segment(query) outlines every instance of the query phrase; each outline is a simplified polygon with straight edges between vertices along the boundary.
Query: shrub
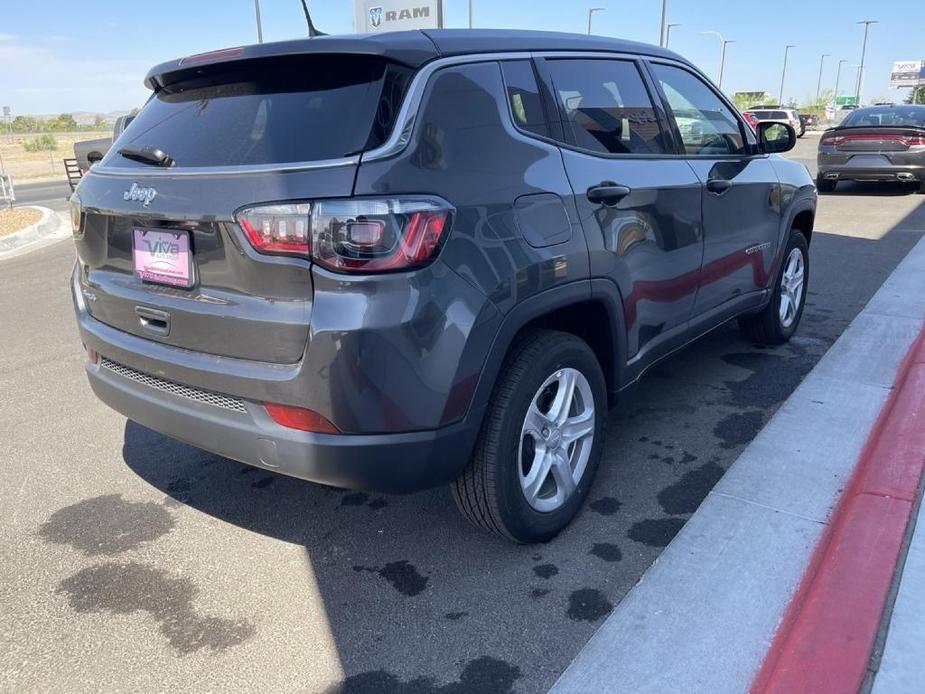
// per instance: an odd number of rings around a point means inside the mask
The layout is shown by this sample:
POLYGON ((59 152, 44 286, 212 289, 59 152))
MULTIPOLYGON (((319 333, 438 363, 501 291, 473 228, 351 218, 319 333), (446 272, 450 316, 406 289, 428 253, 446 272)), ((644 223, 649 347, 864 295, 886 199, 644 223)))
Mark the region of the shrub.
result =
POLYGON ((49 133, 44 133, 33 139, 23 142, 24 147, 27 152, 50 151, 57 150, 58 144, 54 136, 49 133))

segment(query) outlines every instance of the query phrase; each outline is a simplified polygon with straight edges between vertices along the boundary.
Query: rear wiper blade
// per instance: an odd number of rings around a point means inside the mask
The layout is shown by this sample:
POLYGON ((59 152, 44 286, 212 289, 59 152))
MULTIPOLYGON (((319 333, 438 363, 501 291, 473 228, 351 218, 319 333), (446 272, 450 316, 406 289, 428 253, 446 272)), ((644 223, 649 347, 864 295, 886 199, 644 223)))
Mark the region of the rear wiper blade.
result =
POLYGON ((175 160, 162 150, 155 148, 144 147, 140 148, 123 147, 117 151, 123 157, 139 162, 168 168, 174 166, 175 160))

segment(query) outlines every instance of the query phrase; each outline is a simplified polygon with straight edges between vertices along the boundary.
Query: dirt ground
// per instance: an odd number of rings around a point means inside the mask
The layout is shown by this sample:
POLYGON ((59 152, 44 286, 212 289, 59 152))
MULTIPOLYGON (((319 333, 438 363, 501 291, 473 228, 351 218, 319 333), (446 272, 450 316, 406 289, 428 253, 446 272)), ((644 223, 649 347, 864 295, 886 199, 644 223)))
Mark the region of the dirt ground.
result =
POLYGON ((39 134, 12 134, 12 138, 5 133, 0 134, 0 171, 12 176, 15 183, 30 180, 65 177, 63 158, 74 158, 73 144, 78 141, 96 139, 108 136, 111 132, 102 132, 79 132, 53 133, 57 143, 57 149, 33 152, 25 151, 24 142, 34 139, 39 134))
POLYGON ((38 210, 34 208, 24 207, 25 208, 0 209, 0 237, 16 232, 28 226, 36 223, 41 219, 42 213, 38 210))

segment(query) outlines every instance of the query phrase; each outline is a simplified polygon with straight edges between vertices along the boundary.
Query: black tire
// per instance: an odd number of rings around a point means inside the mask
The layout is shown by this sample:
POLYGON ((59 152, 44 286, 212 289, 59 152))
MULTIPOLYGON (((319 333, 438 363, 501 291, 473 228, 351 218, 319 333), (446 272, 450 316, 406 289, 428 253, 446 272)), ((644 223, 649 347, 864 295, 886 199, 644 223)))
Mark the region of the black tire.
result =
POLYGON ((786 343, 798 328, 807 297, 810 275, 808 244, 804 234, 797 230, 792 230, 785 249, 780 269, 776 278, 771 299, 768 304, 759 314, 739 318, 739 328, 744 337, 758 344, 775 345, 786 343), (791 253, 794 249, 799 249, 803 257, 803 285, 798 307, 790 325, 785 326, 780 316, 781 295, 782 291, 781 280, 791 253))
POLYGON ((604 376, 594 353, 585 342, 571 334, 552 330, 534 330, 513 345, 501 369, 469 466, 451 486, 454 498, 462 514, 475 526, 520 543, 544 542, 556 536, 576 515, 587 496, 599 463, 603 446, 607 413, 607 396, 604 376), (521 487, 518 465, 518 453, 522 445, 521 432, 528 407, 547 378, 561 368, 573 368, 581 372, 589 383, 594 401, 594 431, 586 466, 572 493, 560 507, 548 512, 539 512, 529 504, 521 487))
POLYGON ((825 179, 821 177, 817 177, 816 185, 817 189, 820 193, 830 193, 835 191, 838 181, 825 179))

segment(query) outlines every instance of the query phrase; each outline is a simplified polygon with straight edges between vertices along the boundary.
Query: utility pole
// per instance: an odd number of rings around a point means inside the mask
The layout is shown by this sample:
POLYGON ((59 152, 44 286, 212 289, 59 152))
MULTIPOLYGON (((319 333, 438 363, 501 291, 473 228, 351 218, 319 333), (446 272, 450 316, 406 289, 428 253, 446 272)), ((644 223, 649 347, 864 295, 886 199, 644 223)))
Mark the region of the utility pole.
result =
POLYGON ((592 26, 592 18, 594 13, 597 12, 603 11, 607 8, 598 7, 588 9, 588 25, 587 32, 589 36, 591 34, 592 26))
POLYGON ((834 94, 834 99, 838 99, 838 92, 839 88, 840 76, 842 65, 850 61, 843 59, 839 61, 838 66, 835 85, 834 94))
POLYGON ((871 24, 878 23, 878 20, 864 20, 857 22, 864 25, 864 34, 862 46, 861 62, 859 67, 855 95, 858 106, 860 106, 861 86, 862 81, 866 55, 866 49, 869 27, 871 24))
POLYGON ((796 45, 792 45, 788 44, 785 48, 785 52, 781 80, 779 102, 779 106, 784 106, 784 88, 786 71, 788 59, 789 51, 792 48, 797 47, 796 45))
POLYGON ((724 74, 724 68, 726 53, 726 48, 728 44, 736 42, 733 40, 726 40, 719 32, 710 30, 712 31, 707 31, 699 32, 703 35, 713 35, 719 38, 721 45, 720 65, 718 79, 718 87, 722 90, 722 86, 724 74))
POLYGON ((263 43, 261 16, 259 0, 254 0, 257 34, 258 43, 263 43))
POLYGON ((670 40, 670 33, 672 28, 681 26, 681 23, 670 23, 666 25, 665 48, 668 48, 670 40))
POLYGON ((819 76, 818 78, 817 85, 816 100, 818 101, 821 91, 821 83, 824 61, 826 57, 830 57, 830 54, 822 54, 820 62, 819 76))
POLYGON ((661 19, 660 40, 659 47, 667 47, 669 38, 670 28, 668 24, 668 7, 667 9, 668 0, 662 0, 661 19))

